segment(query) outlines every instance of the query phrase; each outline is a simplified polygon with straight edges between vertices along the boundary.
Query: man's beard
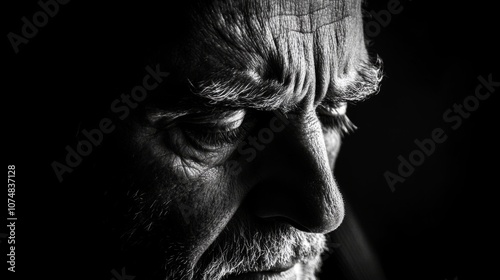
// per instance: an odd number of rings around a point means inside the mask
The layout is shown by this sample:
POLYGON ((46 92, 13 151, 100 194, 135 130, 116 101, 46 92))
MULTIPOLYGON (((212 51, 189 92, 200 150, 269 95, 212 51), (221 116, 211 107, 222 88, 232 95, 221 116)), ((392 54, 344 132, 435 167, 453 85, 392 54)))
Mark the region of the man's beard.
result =
POLYGON ((245 219, 229 224, 207 249, 193 267, 185 264, 193 260, 172 259, 167 263, 168 279, 220 280, 229 275, 237 275, 249 272, 268 271, 279 264, 300 263, 302 270, 299 279, 304 280, 315 280, 315 273, 319 271, 321 264, 321 253, 326 250, 324 234, 318 234, 301 232, 285 224, 276 225, 265 228, 252 226, 245 219))

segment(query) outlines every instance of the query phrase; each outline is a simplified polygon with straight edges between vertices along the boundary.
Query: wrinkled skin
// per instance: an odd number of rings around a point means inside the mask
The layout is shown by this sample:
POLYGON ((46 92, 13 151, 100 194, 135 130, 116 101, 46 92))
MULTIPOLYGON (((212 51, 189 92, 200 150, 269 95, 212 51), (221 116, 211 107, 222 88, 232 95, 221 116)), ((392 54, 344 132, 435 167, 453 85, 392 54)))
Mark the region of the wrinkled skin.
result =
POLYGON ((261 1, 207 1, 189 8, 186 30, 178 40, 169 43, 162 55, 166 62, 160 66, 171 74, 164 85, 134 118, 127 119, 119 134, 122 160, 115 163, 122 180, 107 193, 109 201, 116 201, 107 216, 111 229, 122 244, 120 255, 128 272, 142 279, 233 279, 237 275, 246 275, 250 279, 269 279, 256 272, 273 274, 280 279, 313 279, 321 264, 320 256, 325 248, 325 234, 336 229, 342 221, 344 214, 343 201, 332 172, 342 133, 351 128, 345 114, 346 102, 362 99, 376 90, 379 76, 366 51, 362 27, 361 2, 356 0, 320 1, 261 1))

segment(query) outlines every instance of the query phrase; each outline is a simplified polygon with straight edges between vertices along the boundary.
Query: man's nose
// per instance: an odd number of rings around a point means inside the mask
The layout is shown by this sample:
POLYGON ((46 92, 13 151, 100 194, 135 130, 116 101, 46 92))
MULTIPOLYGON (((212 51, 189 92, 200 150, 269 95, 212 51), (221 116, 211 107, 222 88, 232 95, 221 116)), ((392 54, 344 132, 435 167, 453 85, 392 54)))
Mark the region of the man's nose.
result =
POLYGON ((318 233, 325 233, 335 230, 340 224, 344 215, 344 207, 342 198, 335 181, 328 159, 323 132, 317 117, 314 112, 309 115, 295 121, 276 134, 273 140, 259 155, 258 166, 258 181, 249 194, 248 202, 255 215, 265 220, 281 220, 303 231, 318 233))

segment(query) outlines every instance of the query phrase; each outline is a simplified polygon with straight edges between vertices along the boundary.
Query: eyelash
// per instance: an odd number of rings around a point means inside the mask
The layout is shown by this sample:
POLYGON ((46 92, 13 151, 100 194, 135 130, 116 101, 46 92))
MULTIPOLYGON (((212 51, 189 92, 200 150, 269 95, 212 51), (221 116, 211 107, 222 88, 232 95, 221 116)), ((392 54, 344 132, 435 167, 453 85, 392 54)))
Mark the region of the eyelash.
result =
MULTIPOLYGON (((338 115, 340 114, 329 114, 318 111, 317 115, 325 130, 334 130, 341 134, 341 136, 351 133, 357 129, 356 125, 344 114, 338 115)), ((331 112, 331 110, 323 109, 323 111, 331 112)))
POLYGON ((181 126, 182 130, 190 144, 196 148, 206 150, 207 146, 212 147, 219 148, 224 146, 230 144, 234 143, 245 136, 248 132, 252 126, 247 121, 243 121, 243 123, 238 127, 234 129, 226 130, 218 130, 214 129, 206 128, 201 125, 193 124, 185 124, 181 126))

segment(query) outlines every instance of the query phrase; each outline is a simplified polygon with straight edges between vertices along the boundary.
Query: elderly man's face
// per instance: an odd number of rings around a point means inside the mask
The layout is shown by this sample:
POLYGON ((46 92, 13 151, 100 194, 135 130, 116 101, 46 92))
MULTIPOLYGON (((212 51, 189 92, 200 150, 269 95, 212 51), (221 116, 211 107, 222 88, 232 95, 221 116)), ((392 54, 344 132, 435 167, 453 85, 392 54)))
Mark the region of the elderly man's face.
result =
POLYGON ((360 0, 306 1, 211 1, 193 6, 189 13, 188 27, 183 37, 171 43, 166 54, 170 74, 168 85, 149 99, 143 114, 129 123, 128 132, 123 134, 132 164, 124 166, 124 187, 118 190, 125 198, 121 203, 125 211, 115 229, 122 235, 123 255, 128 269, 152 279, 314 279, 325 244, 324 235, 339 226, 344 216, 343 202, 332 172, 335 159, 339 149, 341 135, 352 127, 345 115, 346 102, 362 99, 377 89, 378 70, 370 64, 363 36, 360 0))

